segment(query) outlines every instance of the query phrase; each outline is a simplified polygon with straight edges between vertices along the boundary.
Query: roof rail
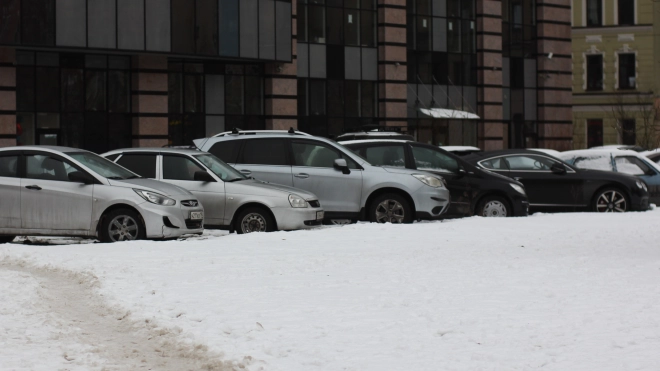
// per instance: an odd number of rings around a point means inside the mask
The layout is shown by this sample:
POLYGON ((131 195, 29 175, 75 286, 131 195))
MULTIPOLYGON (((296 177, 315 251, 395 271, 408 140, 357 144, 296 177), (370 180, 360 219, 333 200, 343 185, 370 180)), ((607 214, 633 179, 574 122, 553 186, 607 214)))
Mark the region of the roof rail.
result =
POLYGON ((236 128, 231 131, 224 132, 211 136, 214 137, 221 137, 233 135, 248 135, 271 134, 275 133, 282 134, 288 134, 304 136, 311 136, 310 134, 300 131, 295 130, 291 127, 288 131, 286 130, 246 130, 242 131, 236 128))

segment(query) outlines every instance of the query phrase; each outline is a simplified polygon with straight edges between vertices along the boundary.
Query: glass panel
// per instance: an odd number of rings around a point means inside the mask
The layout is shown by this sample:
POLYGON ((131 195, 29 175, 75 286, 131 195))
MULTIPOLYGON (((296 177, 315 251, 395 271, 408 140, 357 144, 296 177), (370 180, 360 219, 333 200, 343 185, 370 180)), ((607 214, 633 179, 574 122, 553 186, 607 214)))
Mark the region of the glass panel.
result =
POLYGON ((376 117, 376 108, 377 96, 376 83, 366 81, 362 81, 360 86, 361 100, 361 117, 376 117))
POLYGON ((130 114, 110 114, 108 117, 108 121, 107 146, 108 150, 112 150, 122 148, 132 147, 132 118, 130 114))
POLYGON ((88 0, 87 8, 88 20, 88 46, 99 48, 116 48, 116 17, 115 0, 88 0))
POLYGON ((85 75, 86 77, 86 111, 106 111, 106 71, 87 70, 85 75))
POLYGON ((17 145, 22 146, 35 144, 35 118, 34 114, 30 113, 17 113, 17 145))
POLYGON ((33 67, 24 67, 20 66, 17 67, 16 88, 17 110, 20 111, 34 111, 35 107, 36 93, 36 88, 35 71, 33 67))
POLYGON ((308 18, 309 36, 308 41, 315 43, 326 43, 325 29, 326 31, 325 22, 325 8, 321 6, 314 6, 310 5, 308 8, 308 18))
POLYGON ((240 0, 240 56, 247 58, 258 58, 258 50, 259 46, 258 41, 258 21, 259 23, 258 14, 258 4, 257 0, 240 0))
POLYGON ((343 157, 334 149, 324 145, 316 143, 296 143, 295 141, 292 145, 294 160, 294 165, 299 166, 323 168, 334 168, 334 161, 343 157))
POLYGON ((225 87, 224 76, 220 75, 206 75, 206 92, 205 96, 206 102, 206 114, 224 114, 224 99, 225 101, 224 91, 225 87))
POLYGON ((236 163, 239 151, 243 141, 237 140, 232 141, 226 141, 217 143, 208 151, 212 154, 219 158, 223 161, 227 163, 232 164, 236 163))
POLYGON ((259 0, 259 59, 266 59, 275 60, 275 1, 271 0, 259 0))
POLYGON ((262 114, 262 79, 257 76, 245 76, 245 114, 248 115, 252 114, 254 115, 258 115, 262 114))
POLYGON ((364 47, 376 47, 376 16, 374 12, 370 11, 362 11, 360 14, 360 45, 364 47))
POLYGON ((56 2, 57 26, 56 34, 57 40, 57 45, 66 46, 72 46, 83 47, 87 46, 87 37, 86 33, 87 29, 86 16, 86 0, 61 0, 56 2))
POLYGON ((297 75, 299 77, 309 77, 309 66, 308 59, 309 61, 308 44, 303 43, 297 44, 297 64, 298 62, 297 75))
MULTIPOLYGON (((276 1, 276 56, 277 60, 283 60, 287 61, 292 59, 292 26, 291 3, 286 2, 276 1)), ((297 21, 301 21, 299 17, 297 21)))
POLYGON ((55 0, 22 0, 21 5, 21 40, 24 45, 38 45, 51 46, 55 44, 55 0))
POLYGON ((61 69, 61 108, 63 112, 83 112, 85 108, 85 95, 84 74, 82 69, 61 69))
POLYGON ((68 161, 63 161, 49 156, 37 155, 26 155, 26 178, 30 179, 34 179, 69 182, 69 174, 76 171, 80 171, 81 170, 68 161))
POLYGON ((231 56, 239 56, 239 47, 238 4, 238 0, 220 0, 219 7, 219 24, 220 46, 220 55, 231 56))
POLYGON ((130 85, 130 76, 128 71, 108 71, 108 113, 130 113, 130 100, 131 96, 130 85))
POLYGON ((131 171, 142 177, 146 178, 155 179, 156 177, 156 171, 157 155, 137 154, 123 154, 121 158, 116 162, 118 165, 122 166, 131 171))
POLYGON ((190 159, 186 157, 164 155, 163 158, 163 179, 170 180, 195 181, 194 173, 198 171, 206 171, 190 159))
POLYGON ((239 115, 243 114, 243 101, 244 97, 243 84, 243 77, 234 75, 227 75, 225 78, 225 84, 226 114, 235 114, 239 115))
POLYGON ((204 81, 202 75, 184 75, 184 112, 189 113, 199 113, 203 112, 203 101, 204 81))
POLYGON ((635 54, 619 54, 619 89, 634 89, 636 86, 636 58, 635 54))
POLYGON ((461 52, 461 21, 457 20, 449 19, 447 22, 447 36, 448 50, 451 52, 461 52))
POLYGON ((549 171, 552 166, 555 162, 545 157, 537 156, 510 156, 506 158, 508 165, 511 170, 528 170, 549 171))
POLYGON ((618 25, 635 25, 635 1, 618 0, 618 25))
POLYGON ((328 88, 328 100, 327 104, 329 115, 334 116, 343 117, 344 113, 344 81, 340 80, 330 80, 327 82, 328 88))
POLYGON ((118 49, 141 50, 145 49, 144 27, 145 23, 144 2, 132 0, 117 0, 118 26, 118 49))
POLYGON ((361 80, 361 49, 353 47, 345 47, 345 78, 348 80, 361 80))
POLYGON ((622 130, 621 134, 622 144, 627 145, 636 145, 636 121, 633 119, 625 119, 627 120, 622 120, 621 125, 622 130))
POLYGON ((583 0, 587 2, 587 26, 602 26, 602 0, 583 0))
POLYGON ((362 80, 371 80, 373 81, 378 80, 378 49, 372 48, 362 48, 362 80))
POLYGON ((191 5, 190 0, 171 0, 172 14, 172 51, 180 53, 192 54, 195 53, 195 7, 191 5))
POLYGON ((380 146, 368 148, 365 148, 364 152, 367 160, 370 164, 377 166, 384 166, 405 167, 405 156, 404 147, 401 145, 392 145, 390 146, 380 146))
POLYGON ((221 133, 225 131, 225 118, 222 116, 206 116, 206 137, 210 137, 217 134, 221 133))
POLYGON ((256 139, 245 141, 242 157, 239 162, 243 164, 276 165, 288 165, 287 157, 286 155, 288 151, 285 140, 276 139, 256 139))
POLYGON ((359 17, 359 12, 355 10, 350 10, 346 9, 344 13, 344 45, 350 45, 355 46, 360 45, 359 36, 360 32, 359 17))
POLYGON ((447 23, 446 19, 442 18, 433 18, 433 50, 436 51, 447 52, 447 36, 446 32, 447 28, 447 23))
POLYGON ((108 148, 106 138, 108 134, 108 118, 106 112, 87 112, 85 115, 85 121, 86 123, 84 131, 84 140, 85 148, 96 153, 102 153, 107 152, 108 148))
MULTIPOLYGON (((308 41, 307 34, 307 5, 301 1, 297 1, 297 41, 300 43, 308 41)), ((279 17, 278 19, 278 27, 279 25, 279 17)))
POLYGON ((20 43, 20 0, 4 0, 2 6, 0 6, 0 44, 7 44, 11 45, 20 43))
POLYGON ((591 56, 587 56, 587 90, 603 90, 603 55, 593 55, 591 56))
POLYGON ((196 13, 197 17, 196 22, 196 31, 197 45, 196 52, 200 54, 211 55, 218 55, 218 35, 219 29, 217 21, 218 21, 218 0, 197 0, 196 5, 196 13))
POLYGON ((309 115, 312 116, 325 115, 325 82, 321 80, 309 80, 309 115))
POLYGON ((344 13, 342 8, 326 8, 327 16, 327 43, 335 45, 343 45, 344 41, 344 28, 343 23, 344 13))
POLYGON ((146 44, 147 50, 154 51, 170 51, 171 45, 171 37, 170 32, 171 28, 170 17, 170 0, 145 0, 146 12, 146 44))
POLYGON ((59 112, 60 108, 59 106, 60 100, 60 82, 59 69, 57 68, 43 67, 36 67, 36 80, 38 84, 38 88, 36 91, 36 110, 42 112, 59 112))
POLYGON ((326 78, 326 49, 325 45, 309 45, 310 53, 310 77, 322 78, 326 78))
MULTIPOLYGON (((346 81, 345 84, 345 115, 348 117, 360 117, 360 81, 346 81)), ((333 115, 331 111, 330 115, 333 115)))
POLYGON ((0 177, 18 177, 18 156, 0 156, 0 177))

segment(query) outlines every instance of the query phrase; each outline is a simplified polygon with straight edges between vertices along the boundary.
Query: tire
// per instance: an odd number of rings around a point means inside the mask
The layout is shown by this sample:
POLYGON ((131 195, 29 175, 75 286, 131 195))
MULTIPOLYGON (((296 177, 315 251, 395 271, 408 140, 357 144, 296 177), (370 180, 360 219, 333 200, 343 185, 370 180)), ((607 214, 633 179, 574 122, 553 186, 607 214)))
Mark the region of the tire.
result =
POLYGON ((381 223, 404 224, 409 224, 413 222, 414 218, 412 214, 412 209, 408 201, 403 197, 397 194, 392 193, 388 193, 377 196, 371 203, 369 209, 369 220, 372 222, 381 223))
POLYGON ((15 236, 0 236, 0 244, 4 244, 11 243, 17 237, 15 236))
POLYGON ((238 234, 242 234, 264 232, 271 232, 276 230, 274 221, 271 215, 266 209, 259 207, 249 207, 240 212, 236 219, 235 228, 238 234))
POLYGON ((141 216, 136 212, 130 209, 118 209, 110 212, 103 216, 99 233, 99 238, 102 243, 110 243, 127 241, 142 240, 146 238, 146 230, 142 222, 141 216))
POLYGON ((614 212, 625 212, 630 210, 630 199, 626 193, 617 188, 605 188, 597 192, 594 198, 592 206, 592 210, 599 213, 614 212))
POLYGON ((484 197, 479 203, 476 209, 475 215, 483 217, 508 217, 513 215, 512 210, 508 202, 502 197, 493 195, 489 195, 484 197))

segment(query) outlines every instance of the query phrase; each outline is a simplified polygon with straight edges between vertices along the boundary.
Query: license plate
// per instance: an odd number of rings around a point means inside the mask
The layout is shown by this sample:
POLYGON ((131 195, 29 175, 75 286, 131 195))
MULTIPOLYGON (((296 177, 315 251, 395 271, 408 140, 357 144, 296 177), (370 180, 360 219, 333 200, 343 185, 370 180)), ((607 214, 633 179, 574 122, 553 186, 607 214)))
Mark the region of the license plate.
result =
POLYGON ((201 212, 190 212, 190 219, 193 220, 202 220, 204 217, 204 213, 200 211, 201 212))
POLYGON ((324 211, 317 211, 316 214, 316 219, 318 220, 322 220, 324 217, 324 211))

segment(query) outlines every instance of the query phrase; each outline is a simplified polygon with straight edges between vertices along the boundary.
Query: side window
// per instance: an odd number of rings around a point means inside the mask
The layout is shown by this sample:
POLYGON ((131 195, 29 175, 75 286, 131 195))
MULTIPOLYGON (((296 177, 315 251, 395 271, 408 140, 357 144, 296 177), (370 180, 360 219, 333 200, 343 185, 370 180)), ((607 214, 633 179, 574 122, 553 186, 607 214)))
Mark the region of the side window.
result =
POLYGON ((156 172, 157 154, 150 155, 144 154, 124 154, 116 163, 139 175, 142 177, 147 178, 156 179, 156 172))
POLYGON ((586 169, 608 171, 614 171, 614 169, 610 157, 605 157, 602 156, 598 157, 585 157, 577 158, 574 163, 574 166, 581 169, 586 169))
POLYGON ((14 177, 12 178, 18 177, 18 157, 16 154, 11 156, 0 156, 0 177, 14 177))
POLYGON ((459 169, 459 165, 457 161, 441 152, 428 148, 416 146, 412 146, 413 155, 415 162, 417 168, 421 170, 429 170, 450 173, 458 173, 459 169))
POLYGON ((487 169, 496 170, 509 170, 506 159, 504 157, 501 157, 497 158, 486 160, 479 162, 479 164, 487 169))
POLYGON ((523 171, 550 171, 551 167, 556 161, 540 156, 536 156, 521 155, 517 156, 510 156, 505 158, 511 171, 516 171, 514 170, 523 171))
POLYGON ((386 166, 405 167, 405 153, 403 145, 390 145, 388 146, 384 146, 368 147, 363 149, 364 156, 372 165, 379 166, 386 166))
POLYGON ((31 154, 26 156, 26 178, 31 179, 58 181, 69 181, 68 175, 73 172, 79 171, 81 170, 69 162, 45 155, 35 155, 31 154))
POLYGON ((237 162, 238 153, 240 146, 243 142, 242 140, 232 140, 228 141, 222 141, 215 144, 207 151, 214 155, 222 160, 226 163, 232 164, 237 162))
POLYGON ((637 158, 633 157, 616 157, 615 161, 618 172, 624 173, 626 174, 639 176, 640 175, 649 175, 653 173, 649 167, 637 158))
POLYGON ((323 143, 317 142, 304 142, 293 142, 292 145, 294 160, 294 165, 299 166, 323 168, 334 168, 334 161, 337 159, 346 159, 349 169, 357 169, 357 165, 353 160, 346 156, 344 156, 337 150, 323 143))
POLYGON ((194 181, 194 174, 198 171, 206 171, 190 159, 186 157, 163 155, 163 179, 171 180, 194 181))
POLYGON ((250 139, 246 140, 243 140, 245 143, 242 155, 238 162, 241 164, 267 165, 288 165, 287 156, 287 149, 285 140, 281 139, 250 139))
POLYGON ((119 155, 122 153, 116 153, 118 154, 108 155, 110 156, 106 156, 104 157, 110 161, 115 162, 115 161, 119 155))

